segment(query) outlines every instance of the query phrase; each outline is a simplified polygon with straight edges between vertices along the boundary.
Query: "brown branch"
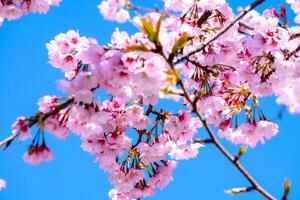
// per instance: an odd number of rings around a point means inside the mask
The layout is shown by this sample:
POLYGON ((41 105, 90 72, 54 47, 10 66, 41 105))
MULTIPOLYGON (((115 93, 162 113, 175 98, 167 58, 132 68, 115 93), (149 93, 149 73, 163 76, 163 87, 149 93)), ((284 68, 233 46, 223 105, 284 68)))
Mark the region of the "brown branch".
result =
POLYGON ((225 193, 229 194, 234 195, 247 192, 253 191, 255 189, 252 187, 245 187, 243 188, 233 188, 229 190, 226 190, 225 193))
MULTIPOLYGON (((212 142, 221 153, 237 168, 240 172, 251 184, 251 190, 255 190, 265 197, 267 199, 271 200, 275 200, 275 198, 256 182, 256 181, 234 156, 231 155, 223 146, 219 141, 205 119, 202 116, 198 110, 197 103, 192 100, 181 79, 179 77, 178 83, 183 91, 184 96, 192 108, 192 110, 197 116, 202 123, 204 127, 208 133, 212 142)), ((212 42, 214 41, 227 31, 237 22, 253 9, 265 1, 266 0, 256 0, 236 17, 230 24, 225 27, 218 33, 213 37, 202 45, 202 46, 186 55, 178 59, 176 63, 173 63, 174 55, 170 55, 168 59, 167 59, 162 55, 166 60, 169 64, 172 70, 176 71, 174 65, 183 60, 187 58, 197 52, 203 49, 212 42)))
MULTIPOLYGON (((197 108, 197 104, 194 104, 189 95, 187 90, 186 90, 184 85, 180 78, 178 82, 185 95, 186 100, 189 102, 192 107, 193 111, 197 116, 202 123, 204 127, 208 133, 213 143, 222 154, 239 170, 246 179, 250 182, 254 189, 260 193, 265 197, 270 200, 275 200, 275 198, 270 194, 255 181, 255 180, 248 172, 240 163, 240 162, 235 159, 222 145, 217 138, 209 126, 207 122, 202 116, 199 112, 197 108)), ((172 66, 170 67, 174 69, 174 65, 170 65, 172 66)))
POLYGON ((286 60, 289 60, 292 56, 296 55, 296 52, 297 54, 299 50, 300 52, 300 45, 299 43, 298 47, 287 56, 286 60))
POLYGON ((6 149, 11 143, 18 135, 16 132, 15 134, 14 134, 0 142, 0 147, 4 145, 5 145, 3 148, 3 150, 7 150, 6 149))
MULTIPOLYGON (((43 121, 44 121, 49 117, 58 113, 63 109, 67 107, 74 102, 74 98, 69 98, 67 101, 57 106, 51 111, 47 113, 46 113, 41 117, 40 113, 39 113, 32 117, 28 118, 29 120, 28 128, 29 126, 29 128, 33 126, 34 125, 39 122, 39 118, 40 119, 43 121)), ((5 139, 0 142, 0 147, 4 146, 3 147, 4 152, 8 147, 14 140, 14 139, 18 137, 19 134, 17 133, 14 134, 5 139)))
POLYGON ((194 145, 196 143, 205 144, 209 144, 213 143, 213 140, 209 139, 194 139, 193 141, 194 145))
POLYGON ((241 11, 239 15, 235 17, 233 21, 223 28, 215 35, 211 38, 205 42, 199 47, 197 49, 193 50, 187 54, 182 56, 178 58, 175 64, 177 64, 182 61, 186 59, 190 56, 202 50, 217 39, 222 35, 228 31, 233 25, 239 21, 247 14, 259 5, 266 1, 267 0, 257 0, 254 2, 245 9, 242 11, 241 11))
MULTIPOLYGON (((270 200, 275 200, 275 198, 270 194, 255 181, 255 180, 249 173, 240 163, 240 162, 235 159, 222 145, 217 138, 209 126, 207 122, 202 116, 199 112, 197 108, 197 104, 193 103, 193 102, 190 97, 188 92, 180 78, 178 82, 185 95, 186 100, 187 100, 192 107, 193 111, 197 116, 202 123, 204 127, 208 133, 213 143, 222 154, 238 169, 241 173, 251 184, 253 188, 265 197, 270 200)), ((174 67, 172 63, 171 67, 174 71, 174 67)))

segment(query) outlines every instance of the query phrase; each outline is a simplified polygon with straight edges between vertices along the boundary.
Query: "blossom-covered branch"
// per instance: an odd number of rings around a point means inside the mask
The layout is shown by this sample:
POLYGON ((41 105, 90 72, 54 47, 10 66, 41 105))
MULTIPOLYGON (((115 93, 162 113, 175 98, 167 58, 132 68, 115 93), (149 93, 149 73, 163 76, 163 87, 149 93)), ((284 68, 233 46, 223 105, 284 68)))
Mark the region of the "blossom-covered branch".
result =
POLYGON ((225 0, 186 0, 164 0, 164 9, 140 7, 127 0, 104 0, 98 7, 104 18, 122 23, 130 21, 140 30, 131 36, 125 31, 115 30, 108 45, 102 46, 94 39, 81 36, 78 31, 71 30, 60 34, 47 44, 49 63, 64 73, 65 78, 57 81, 58 88, 69 98, 61 98, 54 96, 45 96, 38 101, 39 112, 31 118, 20 117, 13 125, 13 135, 0 143, 5 149, 17 136, 21 141, 30 140, 29 127, 38 124, 38 131, 31 140, 30 146, 24 156, 24 160, 32 164, 38 164, 43 161, 51 161, 52 153, 46 143, 45 130, 60 139, 66 139, 70 131, 79 136, 82 142, 81 149, 95 156, 100 168, 109 174, 109 180, 115 188, 108 193, 111 200, 132 200, 154 195, 157 188, 162 189, 173 180, 172 173, 179 160, 195 158, 205 144, 212 144, 232 163, 250 184, 248 187, 233 188, 226 193, 235 194, 256 191, 267 199, 276 199, 262 187, 256 181, 240 163, 241 156, 245 154, 247 148, 253 148, 278 134, 278 125, 268 119, 260 105, 260 99, 273 95, 277 97, 277 102, 286 106, 291 113, 300 113, 300 86, 299 28, 289 27, 285 7, 267 9, 261 14, 253 10, 265 0, 257 0, 236 16, 225 0), (160 106, 160 99, 168 99, 171 103, 183 105, 182 109, 171 112, 160 106), (223 138, 238 146, 239 152, 234 157, 221 143, 217 137, 223 138), (105 91, 110 98, 99 100, 97 91, 105 91), (199 133, 199 129, 204 129, 208 136, 199 133), (217 134, 211 130, 217 129, 217 134))

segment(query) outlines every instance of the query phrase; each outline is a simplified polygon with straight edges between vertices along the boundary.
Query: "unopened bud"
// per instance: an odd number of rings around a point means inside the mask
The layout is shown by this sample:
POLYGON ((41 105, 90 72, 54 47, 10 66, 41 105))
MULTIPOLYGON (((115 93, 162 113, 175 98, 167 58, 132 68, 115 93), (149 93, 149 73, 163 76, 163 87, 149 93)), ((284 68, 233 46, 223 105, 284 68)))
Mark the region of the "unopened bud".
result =
POLYGON ((254 189, 252 188, 254 187, 245 187, 243 188, 233 188, 229 190, 226 190, 225 193, 227 194, 234 195, 239 194, 244 192, 248 192, 254 189))

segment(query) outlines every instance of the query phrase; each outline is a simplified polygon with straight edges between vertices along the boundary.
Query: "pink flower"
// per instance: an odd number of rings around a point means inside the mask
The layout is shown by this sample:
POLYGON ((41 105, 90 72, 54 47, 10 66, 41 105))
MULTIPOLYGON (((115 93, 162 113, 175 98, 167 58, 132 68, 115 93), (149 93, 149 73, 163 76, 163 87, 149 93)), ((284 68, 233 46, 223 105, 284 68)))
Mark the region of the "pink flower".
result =
POLYGON ((165 5, 165 9, 170 10, 177 11, 181 11, 181 12, 188 9, 189 8, 193 5, 194 1, 192 0, 164 0, 165 5))
POLYGON ((182 143, 186 143, 188 141, 192 140, 197 132, 197 128, 199 128, 202 126, 201 122, 197 119, 196 118, 192 118, 191 113, 186 111, 180 111, 178 115, 179 116, 174 116, 167 120, 165 126, 166 129, 170 135, 171 139, 172 140, 176 142, 178 141, 182 143))
POLYGON ((45 113, 50 112, 57 104, 57 100, 58 100, 56 96, 45 96, 41 98, 40 98, 38 102, 39 110, 40 112, 45 113))
POLYGON ((11 1, 1 1, 0 4, 0 24, 1 26, 1 22, 5 19, 12 20, 20 18, 21 16, 26 15, 30 12, 34 13, 38 12, 39 13, 44 13, 44 14, 48 11, 50 6, 57 6, 61 0, 37 0, 33 1, 21 0, 15 0, 11 1))
POLYGON ((59 122, 55 115, 54 117, 49 117, 45 120, 44 124, 45 128, 47 131, 55 136, 60 139, 66 139, 68 135, 69 130, 65 126, 63 123, 59 122))
POLYGON ((5 180, 1 179, 0 180, 0 191, 6 188, 7 185, 5 180))
POLYGON ((12 126, 12 132, 13 134, 17 134, 19 138, 19 141, 23 141, 29 138, 30 136, 30 129, 28 125, 28 121, 27 118, 23 117, 19 117, 19 119, 18 117, 16 121, 12 126))
POLYGON ((146 126, 151 124, 151 120, 146 116, 144 115, 144 111, 143 107, 137 106, 139 105, 135 105, 128 107, 126 110, 126 115, 128 119, 129 123, 130 126, 135 128, 139 130, 142 130, 146 128, 146 126))
POLYGON ((164 147, 162 144, 158 143, 156 143, 152 145, 150 145, 144 142, 141 142, 136 148, 140 154, 140 158, 142 163, 146 164, 146 165, 151 163, 152 162, 156 162, 161 160, 164 159, 165 155, 165 152, 164 147))
POLYGON ((162 190, 165 187, 173 180, 172 173, 176 166, 176 162, 174 161, 166 161, 163 166, 159 166, 157 169, 155 174, 149 179, 148 183, 150 187, 157 187, 162 190))
POLYGON ((199 153, 198 149, 205 146, 201 145, 203 144, 195 143, 196 144, 192 143, 191 145, 185 144, 177 144, 171 141, 170 141, 165 145, 168 145, 170 149, 169 156, 170 154, 170 157, 176 160, 188 160, 197 157, 198 153, 199 153))
POLYGON ((218 133, 221 138, 225 138, 235 144, 238 144, 247 145, 253 148, 257 145, 258 142, 264 143, 265 139, 269 139, 274 136, 278 133, 278 125, 272 122, 266 120, 262 120, 255 124, 247 122, 241 125, 237 128, 236 129, 228 128, 224 129, 220 129, 218 133))
POLYGON ((1 12, 4 12, 3 16, 9 20, 12 20, 20 18, 22 15, 22 10, 16 7, 16 6, 12 4, 10 5, 3 6, 3 8, 1 9, 5 10, 1 12))
POLYGON ((52 152, 44 143, 39 146, 35 146, 31 145, 28 149, 26 153, 23 156, 24 161, 28 163, 33 165, 37 165, 44 161, 51 161, 53 156, 52 152))
POLYGON ((44 0, 35 0, 35 2, 31 5, 30 10, 34 13, 42 13, 44 14, 48 12, 50 6, 49 3, 44 0))
POLYGON ((128 11, 124 9, 124 8, 126 4, 126 0, 103 0, 99 6, 98 4, 98 8, 103 17, 108 20, 116 21, 120 23, 123 23, 130 19, 130 16, 128 11))

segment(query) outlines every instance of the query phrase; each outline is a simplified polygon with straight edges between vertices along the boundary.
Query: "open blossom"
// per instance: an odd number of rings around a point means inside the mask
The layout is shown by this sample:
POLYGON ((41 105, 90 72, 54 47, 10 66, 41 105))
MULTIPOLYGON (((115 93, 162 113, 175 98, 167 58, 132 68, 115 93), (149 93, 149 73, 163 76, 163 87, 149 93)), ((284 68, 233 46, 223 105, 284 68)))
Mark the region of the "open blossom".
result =
POLYGON ((66 139, 68 135, 69 129, 56 117, 60 117, 58 116, 54 116, 46 119, 44 123, 45 129, 48 132, 52 134, 58 138, 61 139, 66 139))
POLYGON ((238 144, 247 145, 251 147, 255 147, 256 146, 258 142, 264 143, 266 139, 270 139, 278 133, 278 125, 277 125, 272 122, 264 120, 262 120, 255 124, 247 122, 241 125, 237 128, 236 129, 228 128, 223 129, 225 130, 220 129, 218 133, 220 137, 225 138, 235 144, 238 144))
POLYGON ((76 72, 77 67, 79 62, 76 57, 76 52, 79 52, 88 47, 88 39, 84 37, 80 37, 79 33, 73 30, 69 30, 66 34, 60 34, 55 37, 55 39, 46 44, 48 51, 49 59, 49 63, 65 72, 67 77, 73 77, 76 72))
POLYGON ((182 11, 186 10, 191 7, 191 5, 195 2, 192 0, 164 0, 165 6, 164 4, 165 8, 165 9, 175 11, 182 11))
POLYGON ((23 141, 29 138, 30 136, 30 127, 28 125, 28 120, 24 117, 19 117, 19 119, 18 117, 16 121, 12 126, 12 132, 13 134, 17 134, 19 136, 19 140, 22 141, 23 141))
POLYGON ((152 145, 146 144, 148 143, 141 142, 137 147, 137 149, 140 154, 141 162, 145 164, 151 164, 149 163, 158 161, 163 160, 165 156, 164 147, 162 144, 158 143, 156 143, 152 145))
POLYGON ((94 96, 93 92, 91 90, 97 87, 98 85, 98 80, 92 73, 88 72, 80 72, 74 79, 70 80, 61 80, 57 81, 59 89, 67 93, 72 96, 73 94, 77 101, 82 102, 89 104, 93 102, 94 96))
POLYGON ((28 149, 26 153, 23 156, 24 161, 28 163, 33 165, 37 165, 44 161, 51 161, 53 156, 52 152, 44 143, 38 146, 31 145, 28 149))
POLYGON ((24 15, 26 15, 31 12, 34 13, 43 13, 43 14, 47 13, 50 7, 53 6, 58 6, 61 1, 62 0, 36 0, 32 1, 24 0, 15 0, 13 1, 1 1, 0 4, 0 25, 1 27, 1 22, 6 19, 8 20, 12 20, 17 19, 24 15))
POLYGON ((180 111, 178 115, 179 116, 174 116, 172 117, 166 122, 165 127, 169 134, 171 139, 174 141, 178 141, 182 143, 184 143, 189 140, 192 140, 197 132, 197 128, 199 128, 203 125, 201 123, 198 119, 191 117, 191 113, 184 111, 180 111))
POLYGON ((50 112, 57 104, 57 100, 58 100, 56 96, 45 96, 41 98, 40 98, 38 102, 39 110, 40 112, 45 113, 50 112))
POLYGON ((5 180, 1 179, 0 180, 0 191, 6 188, 7 185, 5 180))
POLYGON ((176 162, 174 161, 167 161, 163 166, 159 166, 156 171, 156 174, 151 177, 148 183, 150 187, 157 187, 162 190, 165 186, 169 184, 173 179, 172 175, 172 171, 176 168, 176 162))
POLYGON ((135 105, 128 107, 126 110, 126 115, 129 121, 130 126, 131 126, 139 130, 141 130, 145 129, 147 125, 151 124, 151 120, 146 116, 144 114, 144 109, 141 107, 137 105, 135 105))
POLYGON ((172 141, 168 141, 166 144, 167 147, 169 151, 168 155, 172 158, 176 160, 188 160, 194 158, 196 158, 199 152, 199 148, 204 147, 202 144, 198 143, 184 144, 178 144, 172 141))
POLYGON ((98 4, 98 8, 103 17, 108 20, 116 21, 120 23, 123 23, 130 19, 130 17, 129 12, 125 9, 124 8, 127 3, 128 0, 103 0, 99 6, 98 4))
MULTIPOLYGON (((237 145, 243 145, 254 147, 259 143, 263 143, 278 134, 279 129, 278 125, 266 119, 259 105, 260 98, 275 95, 277 103, 286 105, 291 113, 300 113, 300 80, 299 27, 288 27, 285 8, 281 7, 280 13, 273 9, 267 9, 262 14, 253 10, 238 22, 227 28, 236 15, 225 0, 164 0, 164 12, 155 9, 148 13, 145 8, 136 7, 127 0, 103 0, 98 7, 104 18, 122 23, 131 20, 128 9, 134 9, 138 15, 132 18, 132 22, 140 31, 131 35, 127 32, 116 29, 109 44, 105 46, 99 45, 96 39, 81 36, 78 31, 71 30, 57 35, 53 40, 46 44, 50 64, 64 73, 66 78, 57 81, 57 87, 69 97, 59 98, 55 96, 45 96, 38 100, 39 112, 32 118, 19 117, 13 125, 13 133, 18 135, 21 141, 30 137, 29 127, 31 123, 38 124, 40 129, 23 157, 25 161, 31 164, 38 164, 44 161, 50 161, 53 156, 52 152, 46 145, 44 135, 40 144, 40 132, 44 130, 60 139, 66 139, 70 131, 80 137, 82 149, 96 158, 95 162, 109 175, 109 180, 114 188, 109 193, 109 198, 115 200, 132 200, 152 196, 158 188, 163 190, 173 179, 172 174, 178 160, 188 160, 198 156, 200 148, 204 147, 201 138, 196 140, 198 129, 204 125, 203 129, 213 124, 212 130, 219 128, 218 135, 237 145), (181 103, 183 108, 179 111, 174 107, 169 107, 170 111, 156 108, 159 101, 167 98, 181 103), (215 34, 222 29, 227 30, 215 39, 215 34), (214 41, 196 50, 212 37, 214 41), (247 122, 239 124, 240 118, 246 118, 247 122), (104 92, 99 101, 98 94, 104 92)), ((1 0, 0 5, 0 25, 4 19, 15 19, 30 12, 46 13, 51 5, 57 5, 61 0, 7 1, 1 0)), ((287 0, 297 15, 296 20, 300 22, 300 0, 287 0)))

